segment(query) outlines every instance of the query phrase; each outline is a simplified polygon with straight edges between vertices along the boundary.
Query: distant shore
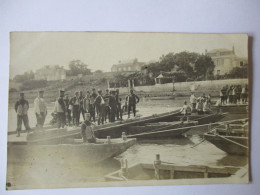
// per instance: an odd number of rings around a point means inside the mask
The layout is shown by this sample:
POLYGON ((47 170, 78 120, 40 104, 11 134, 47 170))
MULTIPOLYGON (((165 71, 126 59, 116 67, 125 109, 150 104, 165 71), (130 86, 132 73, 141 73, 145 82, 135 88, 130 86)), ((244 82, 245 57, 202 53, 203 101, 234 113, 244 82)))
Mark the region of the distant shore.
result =
MULTIPOLYGON (((228 80, 223 80, 203 81, 183 82, 177 83, 173 83, 159 84, 147 86, 134 86, 135 93, 141 98, 146 97, 169 97, 174 95, 176 97, 185 97, 190 96, 191 92, 194 92, 195 96, 200 96, 204 93, 213 97, 218 97, 220 89, 224 86, 229 85, 242 85, 248 84, 248 79, 232 79, 228 80)), ((67 94, 71 97, 74 95, 75 91, 79 91, 79 90, 83 91, 83 94, 86 94, 87 90, 91 90, 93 87, 97 89, 101 89, 104 93, 107 88, 107 85, 84 85, 76 85, 65 90, 67 94)), ((59 86, 55 87, 49 88, 45 88, 40 89, 45 91, 44 98, 47 103, 50 103, 55 101, 59 94, 59 86)), ((22 91, 25 93, 25 98, 30 102, 28 103, 32 103, 37 96, 37 90, 30 90, 26 91, 22 91)), ((19 98, 19 92, 9 92, 9 105, 12 107, 19 98)), ((129 89, 128 87, 119 88, 120 97, 125 98, 128 93, 129 89)))

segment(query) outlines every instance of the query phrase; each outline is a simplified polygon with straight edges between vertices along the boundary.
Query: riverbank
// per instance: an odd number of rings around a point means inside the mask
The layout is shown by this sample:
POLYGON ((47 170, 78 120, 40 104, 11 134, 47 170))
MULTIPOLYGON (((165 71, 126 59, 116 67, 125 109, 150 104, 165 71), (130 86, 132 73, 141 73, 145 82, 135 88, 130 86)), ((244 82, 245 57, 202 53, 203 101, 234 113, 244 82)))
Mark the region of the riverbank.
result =
MULTIPOLYGON (((180 82, 173 83, 159 84, 148 86, 135 86, 134 89, 136 94, 141 97, 145 97, 150 96, 154 97, 163 96, 171 96, 174 94, 175 97, 183 97, 190 96, 191 91, 195 92, 195 96, 199 96, 205 93, 206 95, 211 94, 212 97, 218 97, 220 89, 224 86, 229 85, 243 85, 248 84, 248 79, 229 79, 227 80, 222 80, 202 81, 180 82)), ((107 85, 103 83, 91 83, 90 81, 86 82, 70 81, 63 82, 57 82, 51 86, 41 89, 45 91, 44 98, 47 103, 54 102, 58 96, 59 92, 58 92, 60 88, 65 89, 66 93, 71 97, 73 96, 75 91, 82 91, 85 95, 87 90, 91 90, 93 88, 100 89, 104 92, 106 88, 107 90, 107 85)), ((23 91, 27 100, 32 103, 37 95, 37 90, 30 90, 26 91, 23 91)), ((9 92, 9 104, 13 105, 19 97, 19 92, 9 92)), ((121 98, 123 98, 127 95, 129 91, 129 87, 120 87, 119 90, 121 98)))

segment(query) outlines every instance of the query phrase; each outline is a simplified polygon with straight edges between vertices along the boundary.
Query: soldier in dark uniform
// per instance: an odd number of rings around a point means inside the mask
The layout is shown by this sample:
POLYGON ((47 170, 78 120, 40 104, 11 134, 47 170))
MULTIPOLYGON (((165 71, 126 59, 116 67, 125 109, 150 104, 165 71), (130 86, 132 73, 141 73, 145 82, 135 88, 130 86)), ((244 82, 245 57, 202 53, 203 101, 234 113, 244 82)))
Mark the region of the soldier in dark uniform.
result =
POLYGON ((72 104, 72 109, 73 111, 72 110, 73 116, 72 114, 73 118, 73 124, 77 126, 79 125, 80 113, 80 103, 79 96, 79 92, 77 92, 79 91, 75 92, 75 96, 71 98, 70 103, 71 106, 72 104))
POLYGON ((29 131, 30 129, 29 125, 29 121, 27 113, 29 108, 29 104, 27 100, 25 100, 24 95, 24 93, 20 93, 20 99, 16 102, 15 106, 15 110, 17 114, 17 137, 21 136, 20 135, 20 133, 22 126, 22 122, 23 122, 26 129, 27 130, 29 131))
POLYGON ((107 88, 106 93, 104 96, 105 105, 104 108, 104 121, 106 122, 107 117, 110 123, 110 111, 109 100, 110 96, 109 91, 107 88))
POLYGON ((116 111, 117 107, 117 103, 115 97, 115 91, 110 91, 111 94, 109 98, 110 115, 110 122, 114 122, 115 120, 116 111))
POLYGON ((135 117, 136 115, 136 104, 139 103, 139 97, 135 94, 134 93, 132 89, 131 88, 130 93, 126 98, 126 100, 128 107, 128 118, 130 118, 130 113, 131 109, 133 109, 133 113, 135 117))
POLYGON ((120 104, 119 101, 119 89, 116 89, 115 94, 115 98, 117 103, 116 110, 116 115, 117 121, 119 118, 119 114, 120 116, 119 109, 120 111, 119 104, 120 104))
POLYGON ((95 108, 95 100, 97 96, 95 89, 94 87, 92 90, 92 94, 90 96, 90 105, 89 109, 90 115, 90 121, 93 117, 93 121, 95 122, 95 117, 96 113, 95 108))

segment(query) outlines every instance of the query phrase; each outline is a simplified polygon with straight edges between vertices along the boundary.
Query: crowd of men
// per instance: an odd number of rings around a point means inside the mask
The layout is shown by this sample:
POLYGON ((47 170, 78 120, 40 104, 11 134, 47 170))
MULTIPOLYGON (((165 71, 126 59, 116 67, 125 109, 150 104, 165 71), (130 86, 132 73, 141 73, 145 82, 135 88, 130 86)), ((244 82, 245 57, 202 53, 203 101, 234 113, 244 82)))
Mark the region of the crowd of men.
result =
MULTIPOLYGON (((89 116, 88 120, 95 123, 99 125, 108 122, 113 122, 117 120, 122 120, 123 112, 127 111, 129 119, 131 110, 136 117, 136 105, 139 101, 139 97, 131 90, 129 95, 127 95, 124 103, 122 102, 122 98, 119 97, 119 90, 106 90, 105 94, 102 93, 102 90, 97 90, 97 93, 94 87, 91 92, 87 91, 85 97, 82 91, 76 91, 73 97, 69 97, 69 94, 65 94, 64 90, 59 90, 59 96, 55 102, 54 108, 54 112, 52 114, 53 119, 51 123, 56 124, 58 128, 63 128, 66 126, 80 126, 80 118, 82 115, 83 121, 86 121, 86 116, 89 116)), ((15 106, 15 110, 17 114, 17 136, 20 136, 21 127, 23 121, 26 130, 30 130, 28 115, 29 103, 24 97, 24 93, 20 93, 20 99, 16 102, 15 106)), ((44 91, 39 91, 38 96, 34 101, 34 111, 36 116, 37 122, 37 128, 42 129, 44 124, 47 113, 47 108, 43 98, 44 91)))
POLYGON ((231 85, 230 88, 227 84, 225 87, 224 85, 220 91, 220 94, 221 104, 228 104, 247 103, 248 101, 248 87, 249 86, 245 85, 243 87, 240 85, 231 85))
POLYGON ((209 113, 211 112, 211 95, 206 96, 205 93, 198 97, 195 96, 193 92, 192 91, 190 98, 190 104, 187 104, 187 102, 185 99, 184 104, 180 111, 184 116, 191 115, 189 114, 193 113, 197 112, 199 115, 209 113))

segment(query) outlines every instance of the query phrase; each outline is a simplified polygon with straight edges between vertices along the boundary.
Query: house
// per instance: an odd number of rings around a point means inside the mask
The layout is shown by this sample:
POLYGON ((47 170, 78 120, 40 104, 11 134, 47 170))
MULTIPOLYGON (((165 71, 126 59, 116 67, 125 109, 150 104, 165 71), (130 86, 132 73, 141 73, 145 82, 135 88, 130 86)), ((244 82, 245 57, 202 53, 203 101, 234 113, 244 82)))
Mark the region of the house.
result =
POLYGON ((223 48, 218 49, 214 49, 210 51, 205 50, 205 55, 207 55, 211 57, 215 65, 214 74, 215 75, 224 75, 229 73, 232 69, 236 67, 240 67, 245 66, 248 62, 247 63, 247 58, 242 58, 237 56, 236 57, 234 45, 232 48, 232 50, 230 50, 223 48))
POLYGON ((180 71, 175 71, 167 72, 161 71, 159 75, 155 78, 155 83, 157 84, 161 84, 177 82, 182 82, 186 79, 186 75, 184 71, 178 70, 180 71))
POLYGON ((111 71, 112 72, 134 72, 141 71, 141 67, 145 65, 147 63, 142 62, 138 62, 137 58, 132 60, 123 61, 119 61, 119 63, 112 66, 111 71))
POLYGON ((58 80, 62 80, 66 79, 66 71, 62 66, 56 65, 47 65, 42 68, 37 70, 36 69, 35 76, 35 80, 44 80, 51 81, 58 80))

